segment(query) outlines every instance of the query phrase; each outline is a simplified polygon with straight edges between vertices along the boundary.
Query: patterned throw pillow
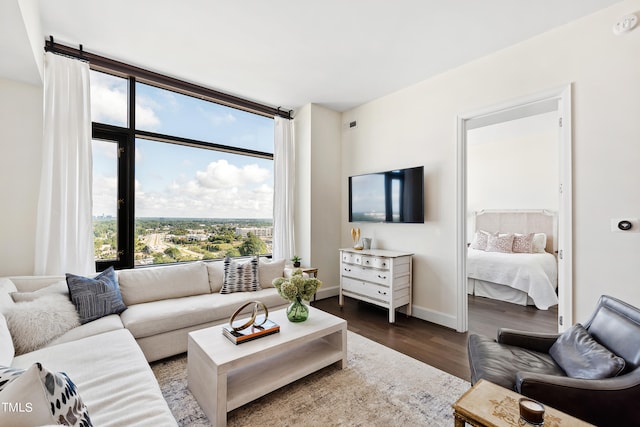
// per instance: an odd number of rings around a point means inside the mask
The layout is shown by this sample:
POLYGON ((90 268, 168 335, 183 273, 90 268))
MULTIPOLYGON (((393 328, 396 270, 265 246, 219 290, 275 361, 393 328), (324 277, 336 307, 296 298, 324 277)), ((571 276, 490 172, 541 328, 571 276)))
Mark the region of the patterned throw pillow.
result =
POLYGON ((89 278, 66 273, 67 284, 71 298, 80 316, 80 322, 84 324, 100 318, 110 314, 119 314, 127 308, 123 301, 120 291, 114 267, 110 267, 94 278, 89 278))
POLYGON ((480 250, 486 250, 488 241, 488 236, 493 234, 483 230, 478 230, 475 234, 474 238, 470 246, 471 249, 480 250))
POLYGON ((233 261, 228 256, 224 261, 224 277, 222 289, 220 291, 221 294, 227 294, 236 292, 255 291, 261 290, 258 275, 258 257, 254 257, 250 261, 242 262, 233 261))
POLYGON ((80 427, 88 427, 92 425, 87 408, 78 393, 76 386, 66 374, 49 371, 39 363, 35 363, 25 370, 8 367, 0 367, 0 402, 10 402, 13 406, 4 405, 9 409, 0 411, 0 425, 49 425, 56 424, 80 427))
POLYGON ((532 247, 533 243, 534 233, 524 234, 515 234, 513 242, 513 246, 512 251, 515 253, 532 253, 532 247))
POLYGON ((501 235, 489 235, 488 238, 486 252, 493 252, 512 253, 514 234, 505 234, 501 235))

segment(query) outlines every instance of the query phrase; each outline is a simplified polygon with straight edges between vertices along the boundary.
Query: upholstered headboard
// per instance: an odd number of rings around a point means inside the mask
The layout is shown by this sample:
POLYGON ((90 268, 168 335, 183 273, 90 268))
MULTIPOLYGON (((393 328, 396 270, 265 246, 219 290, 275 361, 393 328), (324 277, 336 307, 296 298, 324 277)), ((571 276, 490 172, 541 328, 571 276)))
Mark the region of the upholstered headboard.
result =
POLYGON ((553 254, 557 249, 557 215, 553 212, 545 210, 482 210, 475 212, 475 230, 483 230, 491 232, 510 233, 545 233, 547 237, 546 251, 553 254))

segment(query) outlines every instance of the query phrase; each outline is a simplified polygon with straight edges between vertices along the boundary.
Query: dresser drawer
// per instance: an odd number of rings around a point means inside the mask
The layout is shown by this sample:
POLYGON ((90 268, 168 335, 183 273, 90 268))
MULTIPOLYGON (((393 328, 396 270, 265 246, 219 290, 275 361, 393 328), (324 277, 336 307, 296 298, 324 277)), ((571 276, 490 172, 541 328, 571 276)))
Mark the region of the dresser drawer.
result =
POLYGON ((389 271, 370 268, 357 265, 347 264, 343 263, 341 274, 349 277, 368 281, 387 286, 391 285, 391 275, 389 271))
POLYGON ((387 302, 390 298, 390 290, 389 288, 347 277, 343 277, 342 282, 342 287, 343 291, 355 293, 375 299, 387 302))
POLYGON ((360 265, 362 262, 362 255, 354 253, 347 252, 343 252, 342 255, 342 261, 345 263, 360 265))
POLYGON ((379 269, 388 270, 390 261, 387 258, 371 256, 362 256, 361 265, 375 268, 379 269))

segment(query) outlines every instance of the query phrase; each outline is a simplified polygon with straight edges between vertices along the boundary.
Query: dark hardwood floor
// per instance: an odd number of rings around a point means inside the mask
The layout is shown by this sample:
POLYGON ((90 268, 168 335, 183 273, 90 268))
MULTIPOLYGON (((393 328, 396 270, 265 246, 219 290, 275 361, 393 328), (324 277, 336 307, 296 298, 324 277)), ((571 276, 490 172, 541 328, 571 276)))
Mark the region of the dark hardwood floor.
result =
POLYGON ((500 326, 523 330, 546 332, 556 332, 557 307, 544 311, 531 307, 525 307, 480 297, 469 296, 469 332, 460 334, 454 330, 413 317, 408 317, 398 312, 394 324, 388 323, 388 314, 387 310, 377 306, 346 297, 344 306, 340 308, 337 296, 313 302, 313 306, 347 320, 349 330, 459 377, 470 380, 466 344, 469 333, 475 333, 495 337, 500 326))

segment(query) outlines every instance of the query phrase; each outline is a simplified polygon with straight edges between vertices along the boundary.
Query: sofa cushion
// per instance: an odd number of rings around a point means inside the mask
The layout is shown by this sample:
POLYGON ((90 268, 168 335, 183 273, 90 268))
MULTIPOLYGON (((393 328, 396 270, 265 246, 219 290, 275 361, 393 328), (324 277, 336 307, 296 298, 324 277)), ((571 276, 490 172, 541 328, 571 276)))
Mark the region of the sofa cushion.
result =
POLYGON ((219 292, 223 285, 224 277, 224 261, 212 261, 206 263, 206 267, 207 267, 210 290, 213 294, 219 292))
POLYGON ((100 318, 110 314, 119 314, 127 308, 122 299, 115 271, 112 266, 93 278, 84 277, 71 274, 66 274, 66 279, 71 299, 77 310, 80 316, 80 322, 84 324, 100 318))
POLYGON ((0 311, 0 365, 10 366, 13 360, 15 353, 15 351, 11 335, 7 324, 4 316, 0 311))
POLYGON ((264 289, 273 287, 273 280, 279 277, 283 277, 285 265, 285 259, 274 260, 270 260, 265 258, 260 258, 258 268, 258 272, 260 287, 264 289))
POLYGON ((60 294, 45 294, 34 300, 17 303, 4 314, 13 340, 16 354, 23 354, 41 348, 49 342, 75 327, 80 325, 78 314, 73 304, 69 301, 68 297, 60 294))
POLYGON ((167 266, 119 270, 118 275, 120 288, 124 302, 128 306, 141 303, 210 293, 209 277, 204 262, 187 263, 189 264, 167 266))
POLYGON ((66 374, 61 372, 53 372, 43 367, 42 363, 35 363, 25 370, 8 367, 0 367, 0 401, 20 405, 14 410, 0 410, 0 425, 10 425, 14 427, 59 424, 71 426, 86 427, 92 425, 87 408, 77 390, 76 386, 66 374))
POLYGON ((593 339, 581 324, 576 324, 563 333, 550 348, 549 353, 560 367, 562 367, 569 377, 585 379, 601 379, 616 376, 625 369, 625 360, 612 353, 606 348, 593 339))
POLYGON ((64 372, 74 381, 90 413, 91 419, 95 426, 106 427, 120 427, 177 426, 155 378, 141 350, 130 333, 125 328, 54 346, 15 357, 13 367, 25 368, 36 362, 40 362, 50 370, 64 372))
POLYGON ((259 300, 269 307, 278 307, 287 303, 278 294, 275 287, 253 292, 241 292, 229 294, 212 294, 202 295, 158 301, 130 306, 128 310, 122 313, 121 318, 126 328, 137 338, 141 338, 215 321, 225 322, 239 306, 248 301, 259 300))
POLYGON ((107 332, 124 328, 124 327, 119 315, 115 314, 112 314, 74 328, 60 336, 47 343, 45 347, 56 345, 62 343, 73 341, 107 332))
POLYGON ((228 256, 224 261, 224 277, 222 289, 220 291, 221 294, 228 294, 236 292, 243 292, 260 290, 260 285, 258 275, 258 259, 255 257, 248 261, 241 261, 231 260, 228 256))

